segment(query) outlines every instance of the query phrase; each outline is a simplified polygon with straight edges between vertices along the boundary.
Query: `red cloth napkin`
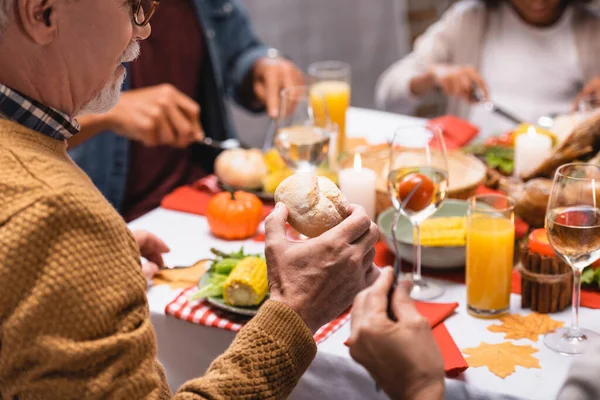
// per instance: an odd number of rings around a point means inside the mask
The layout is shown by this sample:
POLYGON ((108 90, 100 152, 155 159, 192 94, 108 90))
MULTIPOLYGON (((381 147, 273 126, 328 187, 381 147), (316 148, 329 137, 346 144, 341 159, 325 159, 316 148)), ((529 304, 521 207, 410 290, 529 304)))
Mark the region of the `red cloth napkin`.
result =
MULTIPOLYGON (((207 206, 213 195, 222 191, 219 187, 216 176, 212 175, 202 179, 190 186, 185 186, 178 188, 168 195, 164 197, 160 206, 166 209, 189 213, 203 216, 206 214, 207 206)), ((263 219, 272 211, 274 206, 271 202, 263 203, 263 219)))
POLYGON ((447 150, 457 150, 464 146, 474 138, 479 132, 479 128, 464 120, 452 115, 447 115, 433 119, 428 122, 428 126, 435 126, 440 128, 444 137, 447 150))
MULTIPOLYGON (((188 297, 198 289, 194 286, 183 291, 172 301, 165 308, 165 313, 179 319, 192 323, 237 332, 252 318, 229 313, 212 307, 207 303, 203 301, 190 302, 188 297)), ((318 344, 326 339, 348 322, 350 314, 348 309, 342 315, 319 329, 314 336, 314 340, 318 344)))
POLYGON ((432 331, 437 344, 441 351, 444 361, 444 366, 447 377, 456 377, 466 370, 468 368, 468 364, 464 358, 461 352, 456 345, 452 337, 443 323, 436 326, 432 331))
POLYGON ((451 315, 458 306, 458 303, 434 303, 416 302, 415 305, 420 314, 427 318, 432 328, 433 334, 443 356, 446 375, 450 377, 455 377, 467 369, 468 365, 444 324, 442 322, 451 315))

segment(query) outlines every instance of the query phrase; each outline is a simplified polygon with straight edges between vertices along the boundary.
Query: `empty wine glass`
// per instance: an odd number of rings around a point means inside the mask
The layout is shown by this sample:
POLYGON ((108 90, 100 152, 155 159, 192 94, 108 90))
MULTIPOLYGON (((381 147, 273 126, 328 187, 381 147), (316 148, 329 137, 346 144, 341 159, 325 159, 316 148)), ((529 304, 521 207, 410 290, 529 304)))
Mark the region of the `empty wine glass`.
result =
POLYGON ((599 334, 579 327, 579 314, 581 283, 581 278, 583 269, 600 259, 600 211, 598 202, 600 193, 600 166, 587 164, 567 164, 562 166, 556 171, 547 209, 546 220, 546 227, 550 244, 556 253, 572 267, 574 275, 573 285, 572 318, 571 325, 546 335, 544 341, 547 347, 555 351, 566 354, 580 354, 584 352, 584 346, 587 342, 599 340, 599 334))
POLYGON ((445 144, 439 128, 422 126, 412 126, 399 128, 395 133, 390 146, 390 160, 388 182, 388 187, 392 202, 397 211, 392 228, 396 253, 395 273, 397 277, 400 265, 399 243, 396 237, 397 225, 401 216, 407 218, 413 226, 414 236, 414 263, 412 276, 413 282, 412 298, 416 300, 428 300, 442 295, 444 290, 441 286, 422 278, 421 270, 421 253, 420 224, 425 220, 437 212, 445 200, 448 188, 448 165, 445 144))

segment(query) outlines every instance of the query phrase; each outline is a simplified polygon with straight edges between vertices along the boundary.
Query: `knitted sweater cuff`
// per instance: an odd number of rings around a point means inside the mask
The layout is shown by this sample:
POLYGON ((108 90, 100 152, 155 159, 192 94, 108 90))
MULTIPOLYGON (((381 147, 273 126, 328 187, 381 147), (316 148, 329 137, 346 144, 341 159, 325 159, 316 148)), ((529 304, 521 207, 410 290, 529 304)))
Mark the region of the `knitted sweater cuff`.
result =
POLYGON ((278 301, 268 300, 260 309, 256 316, 247 325, 260 330, 272 337, 285 346, 285 349, 291 357, 297 374, 302 375, 309 366, 316 354, 317 348, 311 332, 297 313, 292 309, 286 305, 278 301))

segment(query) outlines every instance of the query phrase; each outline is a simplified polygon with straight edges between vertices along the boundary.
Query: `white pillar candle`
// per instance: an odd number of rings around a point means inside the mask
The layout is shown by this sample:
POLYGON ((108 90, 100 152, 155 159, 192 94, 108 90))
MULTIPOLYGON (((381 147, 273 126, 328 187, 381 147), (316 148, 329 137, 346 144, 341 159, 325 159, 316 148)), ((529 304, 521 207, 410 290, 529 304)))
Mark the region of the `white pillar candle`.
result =
POLYGON ((515 141, 514 158, 514 173, 516 177, 518 177, 526 173, 530 172, 541 164, 544 160, 550 156, 552 145, 552 139, 545 135, 538 134, 533 126, 531 126, 526 134, 518 135, 515 141))
POLYGON ((339 179, 340 189, 350 203, 357 204, 363 207, 371 219, 374 220, 376 208, 375 202, 376 196, 376 175, 375 171, 366 168, 362 168, 362 164, 360 154, 355 154, 354 161, 354 168, 350 168, 344 169, 339 172, 339 179))

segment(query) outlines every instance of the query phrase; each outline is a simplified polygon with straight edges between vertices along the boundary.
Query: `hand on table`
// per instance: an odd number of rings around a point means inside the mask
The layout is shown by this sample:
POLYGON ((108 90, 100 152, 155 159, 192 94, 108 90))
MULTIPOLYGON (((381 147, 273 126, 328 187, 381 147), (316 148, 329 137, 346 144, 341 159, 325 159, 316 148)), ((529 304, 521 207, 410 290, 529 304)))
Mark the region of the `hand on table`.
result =
POLYGON ((375 254, 374 246, 379 236, 377 225, 372 222, 362 207, 351 205, 349 209, 349 216, 340 224, 318 237, 298 242, 288 240, 286 233, 287 208, 279 202, 277 206, 265 221, 266 241, 265 255, 268 267, 270 295, 271 299, 282 302, 296 311, 313 333, 325 324, 337 317, 350 306, 355 295, 373 282, 379 274, 378 268, 373 265, 375 254))
POLYGON ((148 146, 166 145, 183 148, 204 137, 204 133, 200 124, 200 107, 196 102, 169 84, 165 84, 146 88, 128 91, 122 94, 118 103, 106 116, 112 127, 116 133, 133 140, 139 141, 148 146))
POLYGON ((164 262, 161 254, 167 253, 170 251, 169 247, 160 239, 152 233, 145 231, 135 231, 132 232, 139 249, 141 256, 145 258, 148 261, 142 265, 142 271, 147 279, 152 279, 155 274, 159 271, 160 267, 164 266, 164 262))
POLYGON ((369 288, 360 293, 355 299, 351 317, 351 335, 348 344, 352 358, 364 366, 383 389, 393 399, 420 399, 435 400, 442 399, 444 395, 444 365, 440 351, 434 339, 427 319, 419 314, 410 297, 411 283, 407 281, 399 282, 392 299, 392 310, 398 322, 393 322, 387 317, 388 295, 394 280, 392 268, 385 268, 377 281, 369 288))
POLYGON ((600 76, 596 76, 587 83, 576 97, 573 103, 573 111, 579 110, 580 102, 586 98, 590 98, 595 100, 597 104, 594 105, 600 105, 600 76))
POLYGON ((447 96, 459 98, 470 103, 474 102, 473 95, 473 89, 474 85, 480 88, 483 92, 486 98, 488 97, 488 91, 487 86, 479 73, 474 67, 468 66, 436 65, 431 70, 436 84, 447 96))
POLYGON ((268 115, 272 118, 276 118, 279 111, 279 102, 281 90, 288 87, 301 85, 305 85, 304 74, 292 62, 283 58, 277 58, 265 57, 258 60, 255 64, 252 72, 253 76, 253 87, 256 98, 266 107, 268 115))

